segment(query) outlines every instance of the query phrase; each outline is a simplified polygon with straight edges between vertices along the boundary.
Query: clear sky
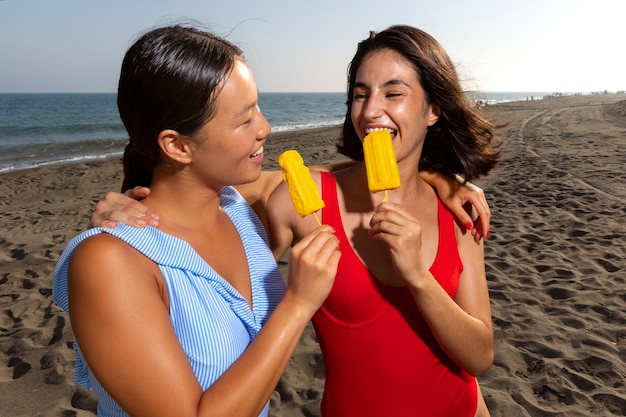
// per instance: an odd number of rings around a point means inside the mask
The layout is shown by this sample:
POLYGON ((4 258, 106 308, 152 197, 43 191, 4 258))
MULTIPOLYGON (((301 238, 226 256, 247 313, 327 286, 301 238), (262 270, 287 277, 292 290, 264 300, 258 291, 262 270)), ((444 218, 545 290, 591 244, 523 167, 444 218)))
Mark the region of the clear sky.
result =
POLYGON ((0 0, 0 92, 115 92, 119 69, 124 52, 138 33, 155 25, 192 18, 239 45, 254 72, 260 92, 325 92, 344 91, 347 65, 355 50, 357 42, 366 37, 370 30, 381 30, 392 24, 409 24, 423 29, 440 41, 455 63, 469 90, 496 91, 585 92, 626 90, 626 0, 434 0, 428 1, 406 0, 243 0, 0 0))

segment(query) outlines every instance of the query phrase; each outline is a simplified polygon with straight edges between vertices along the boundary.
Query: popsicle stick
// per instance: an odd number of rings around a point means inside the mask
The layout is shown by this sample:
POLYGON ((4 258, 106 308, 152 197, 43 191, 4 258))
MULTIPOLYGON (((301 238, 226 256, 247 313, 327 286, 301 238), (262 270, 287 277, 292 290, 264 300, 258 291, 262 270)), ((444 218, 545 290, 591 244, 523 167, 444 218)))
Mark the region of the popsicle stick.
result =
POLYGON ((318 217, 316 212, 314 212, 312 213, 314 217, 317 222, 318 226, 321 226, 322 224, 318 217))
POLYGON ((383 202, 388 202, 388 190, 384 190, 384 197, 382 201, 383 202))

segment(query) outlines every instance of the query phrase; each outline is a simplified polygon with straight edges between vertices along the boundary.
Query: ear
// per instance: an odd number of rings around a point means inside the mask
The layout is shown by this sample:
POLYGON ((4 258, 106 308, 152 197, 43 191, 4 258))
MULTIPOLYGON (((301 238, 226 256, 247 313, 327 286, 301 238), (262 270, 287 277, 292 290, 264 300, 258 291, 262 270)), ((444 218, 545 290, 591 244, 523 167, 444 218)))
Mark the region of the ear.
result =
POLYGON ((427 116, 428 122, 428 127, 429 127, 435 124, 438 120, 440 116, 441 112, 440 107, 436 104, 433 103, 429 105, 428 118, 427 116))
POLYGON ((191 162, 191 151, 186 137, 185 137, 175 130, 168 129, 161 132, 158 137, 158 144, 165 157, 182 164, 187 164, 191 162))

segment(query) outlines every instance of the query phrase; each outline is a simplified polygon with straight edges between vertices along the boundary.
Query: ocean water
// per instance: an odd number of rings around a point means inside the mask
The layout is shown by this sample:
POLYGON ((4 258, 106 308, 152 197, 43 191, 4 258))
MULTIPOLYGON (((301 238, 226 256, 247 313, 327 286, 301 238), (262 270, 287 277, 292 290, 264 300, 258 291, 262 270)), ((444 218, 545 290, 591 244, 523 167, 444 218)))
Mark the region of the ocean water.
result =
MULTIPOLYGON (((114 157, 121 157, 128 138, 118 113, 115 93, 95 94, 0 94, 0 173, 51 165, 98 160, 114 157)), ((342 123, 345 114, 344 93, 261 93, 259 99, 260 108, 272 126, 274 132, 329 126, 342 123)))
MULTIPOLYGON (((91 161, 121 156, 128 137, 117 112, 115 93, 95 94, 0 94, 0 174, 42 166, 91 161)), ((342 123, 345 115, 345 93, 261 93, 259 97, 260 108, 272 126, 273 132, 287 131, 336 125, 342 123)), ((518 93, 487 93, 476 98, 486 101, 491 104, 504 101, 526 100, 532 96, 536 99, 550 93, 534 92, 518 93)))

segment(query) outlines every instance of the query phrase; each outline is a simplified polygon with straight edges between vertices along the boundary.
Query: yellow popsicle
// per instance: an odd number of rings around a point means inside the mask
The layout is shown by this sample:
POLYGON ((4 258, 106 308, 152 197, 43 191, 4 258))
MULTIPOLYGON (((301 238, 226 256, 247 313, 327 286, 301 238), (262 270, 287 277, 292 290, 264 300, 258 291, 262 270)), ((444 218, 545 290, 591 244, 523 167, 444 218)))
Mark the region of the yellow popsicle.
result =
POLYGON ((326 206, 324 202, 321 198, 320 193, 310 173, 309 168, 305 166, 301 156, 296 150, 287 150, 278 157, 278 162, 283 171, 283 178, 288 184, 289 193, 296 210, 301 217, 305 217, 306 215, 313 214, 320 225, 321 223, 315 213, 315 212, 326 206))
MULTIPOLYGON (((394 151, 391 135, 387 130, 375 130, 365 137, 363 143, 364 157, 368 181, 368 185, 370 192, 374 193, 385 190, 385 191, 395 189, 401 186, 397 162, 394 151)), ((387 202, 387 192, 384 199, 387 202)))

